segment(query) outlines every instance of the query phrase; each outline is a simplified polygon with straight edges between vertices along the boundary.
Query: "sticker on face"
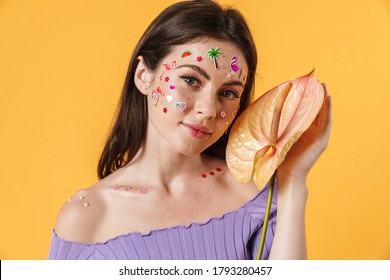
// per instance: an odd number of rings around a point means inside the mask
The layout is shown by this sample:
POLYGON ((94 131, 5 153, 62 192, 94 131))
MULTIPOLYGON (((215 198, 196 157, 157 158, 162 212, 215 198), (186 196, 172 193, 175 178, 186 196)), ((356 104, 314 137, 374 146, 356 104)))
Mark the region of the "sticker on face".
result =
POLYGON ((181 56, 181 58, 184 58, 192 55, 192 52, 187 50, 188 51, 184 51, 181 56))
POLYGON ((214 62, 215 69, 219 69, 217 60, 219 59, 219 55, 223 54, 221 53, 223 52, 219 50, 219 47, 215 48, 209 48, 211 49, 207 52, 207 56, 214 61, 214 62))
POLYGON ((164 67, 165 67, 166 70, 170 70, 174 68, 176 65, 176 61, 174 61, 170 64, 165 63, 161 65, 164 67))
POLYGON ((188 108, 186 102, 177 102, 176 104, 175 102, 175 107, 182 112, 183 112, 188 108))
POLYGON ((240 68, 236 63, 237 61, 237 57, 236 56, 232 56, 230 64, 230 68, 233 72, 237 72, 241 69, 240 68))
POLYGON ((173 96, 172 95, 167 95, 166 98, 166 100, 169 102, 167 103, 171 103, 173 100, 173 96))
POLYGON ((244 76, 243 80, 244 84, 246 83, 247 79, 248 70, 247 68, 245 69, 241 69, 239 76, 239 78, 240 80, 242 75, 244 76))
POLYGON ((157 104, 159 100, 160 96, 163 96, 162 90, 160 86, 158 86, 157 89, 152 91, 152 97, 155 101, 156 102, 152 104, 155 106, 157 106, 157 104))
POLYGON ((232 72, 230 70, 227 75, 227 78, 230 79, 232 75, 232 72))

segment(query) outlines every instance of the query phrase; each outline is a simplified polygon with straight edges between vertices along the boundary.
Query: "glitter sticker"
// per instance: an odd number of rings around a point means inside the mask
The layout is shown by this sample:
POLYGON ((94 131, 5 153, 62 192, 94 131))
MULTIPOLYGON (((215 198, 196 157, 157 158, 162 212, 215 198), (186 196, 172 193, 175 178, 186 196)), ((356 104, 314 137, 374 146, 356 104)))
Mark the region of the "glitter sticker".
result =
POLYGON ((181 56, 181 58, 185 58, 185 57, 193 55, 192 54, 192 52, 190 51, 184 51, 181 56))
POLYGON ((232 74, 232 72, 230 70, 227 75, 227 78, 231 78, 232 74))
POLYGON ((170 85, 170 89, 173 90, 175 89, 175 86, 174 85, 170 85))
POLYGON ((171 79, 168 77, 169 76, 165 77, 165 82, 167 82, 171 79))
POLYGON ((176 61, 174 61, 170 64, 165 63, 161 65, 167 69, 165 70, 170 70, 174 68, 176 65, 176 61))
POLYGON ((168 113, 166 112, 168 111, 166 107, 164 107, 163 110, 164 113, 168 113))
POLYGON ((207 176, 207 174, 203 173, 200 175, 204 178, 208 177, 207 176))
POLYGON ((202 56, 198 56, 197 59, 198 62, 202 62, 203 60, 202 56))
POLYGON ((225 111, 221 111, 220 116, 223 118, 227 117, 226 116, 226 112, 225 111))
POLYGON ((125 186, 125 191, 129 191, 133 188, 131 186, 125 186))
POLYGON ((211 49, 207 52, 207 56, 214 61, 214 65, 216 69, 220 68, 218 66, 217 59, 219 59, 219 55, 223 54, 222 53, 219 49, 219 47, 215 48, 209 48, 211 49))
POLYGON ((148 192, 148 188, 144 187, 141 188, 141 193, 143 194, 147 194, 148 192))
POLYGON ((183 112, 188 108, 186 102, 177 102, 175 105, 176 108, 182 112, 183 112))
POLYGON ((215 169, 219 172, 223 171, 222 170, 222 169, 218 167, 218 168, 215 169))
POLYGON ((173 100, 173 96, 171 95, 167 95, 166 98, 166 99, 170 104, 173 100))

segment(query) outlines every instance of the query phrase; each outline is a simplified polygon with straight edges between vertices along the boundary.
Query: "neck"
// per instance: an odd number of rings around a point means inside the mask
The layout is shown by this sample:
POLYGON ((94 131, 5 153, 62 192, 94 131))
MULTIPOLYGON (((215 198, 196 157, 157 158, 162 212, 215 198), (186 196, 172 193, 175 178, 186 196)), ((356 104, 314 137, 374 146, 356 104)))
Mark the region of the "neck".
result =
POLYGON ((145 143, 134 158, 125 168, 128 172, 125 171, 127 177, 136 174, 143 180, 147 180, 150 185, 159 186, 166 189, 167 193, 173 191, 172 188, 181 188, 184 186, 188 186, 194 179, 198 180, 202 180, 202 173, 206 173, 215 166, 210 166, 210 157, 202 154, 192 155, 185 155, 177 152, 163 139, 159 139, 154 130, 153 128, 148 130, 148 134, 145 143), (158 139, 157 142, 153 139, 158 139))

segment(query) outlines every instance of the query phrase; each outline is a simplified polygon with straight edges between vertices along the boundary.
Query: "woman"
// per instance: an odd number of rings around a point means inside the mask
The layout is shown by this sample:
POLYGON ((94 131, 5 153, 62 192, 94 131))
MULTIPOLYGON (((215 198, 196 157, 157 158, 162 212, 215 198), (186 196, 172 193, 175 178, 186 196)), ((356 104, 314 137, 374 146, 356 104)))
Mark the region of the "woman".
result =
MULTIPOLYGON (((98 168, 99 182, 88 188, 76 192, 61 209, 53 235, 49 259, 255 259, 263 221, 268 186, 259 192, 253 181, 241 185, 233 180, 227 168, 224 157, 229 130, 234 120, 249 104, 253 90, 257 59, 256 49, 249 29, 242 15, 234 9, 224 9, 214 1, 184 1, 170 6, 153 21, 140 40, 132 56, 115 121, 101 156, 98 168)), ((278 170, 278 212, 276 216, 276 192, 274 196, 263 258, 281 259, 286 258, 306 259, 306 245, 304 223, 304 210, 307 198, 306 178, 310 169, 327 145, 330 127, 330 100, 327 98, 317 120, 294 146, 278 170)))

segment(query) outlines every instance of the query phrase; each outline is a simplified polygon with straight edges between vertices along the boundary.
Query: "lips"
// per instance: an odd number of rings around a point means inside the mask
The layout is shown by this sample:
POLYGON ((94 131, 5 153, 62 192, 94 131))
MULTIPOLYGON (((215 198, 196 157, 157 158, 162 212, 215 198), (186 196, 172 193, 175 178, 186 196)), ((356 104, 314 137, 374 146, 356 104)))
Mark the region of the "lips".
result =
POLYGON ((211 134, 210 130, 206 127, 196 123, 182 123, 182 124, 190 134, 192 136, 199 139, 203 138, 211 134))

